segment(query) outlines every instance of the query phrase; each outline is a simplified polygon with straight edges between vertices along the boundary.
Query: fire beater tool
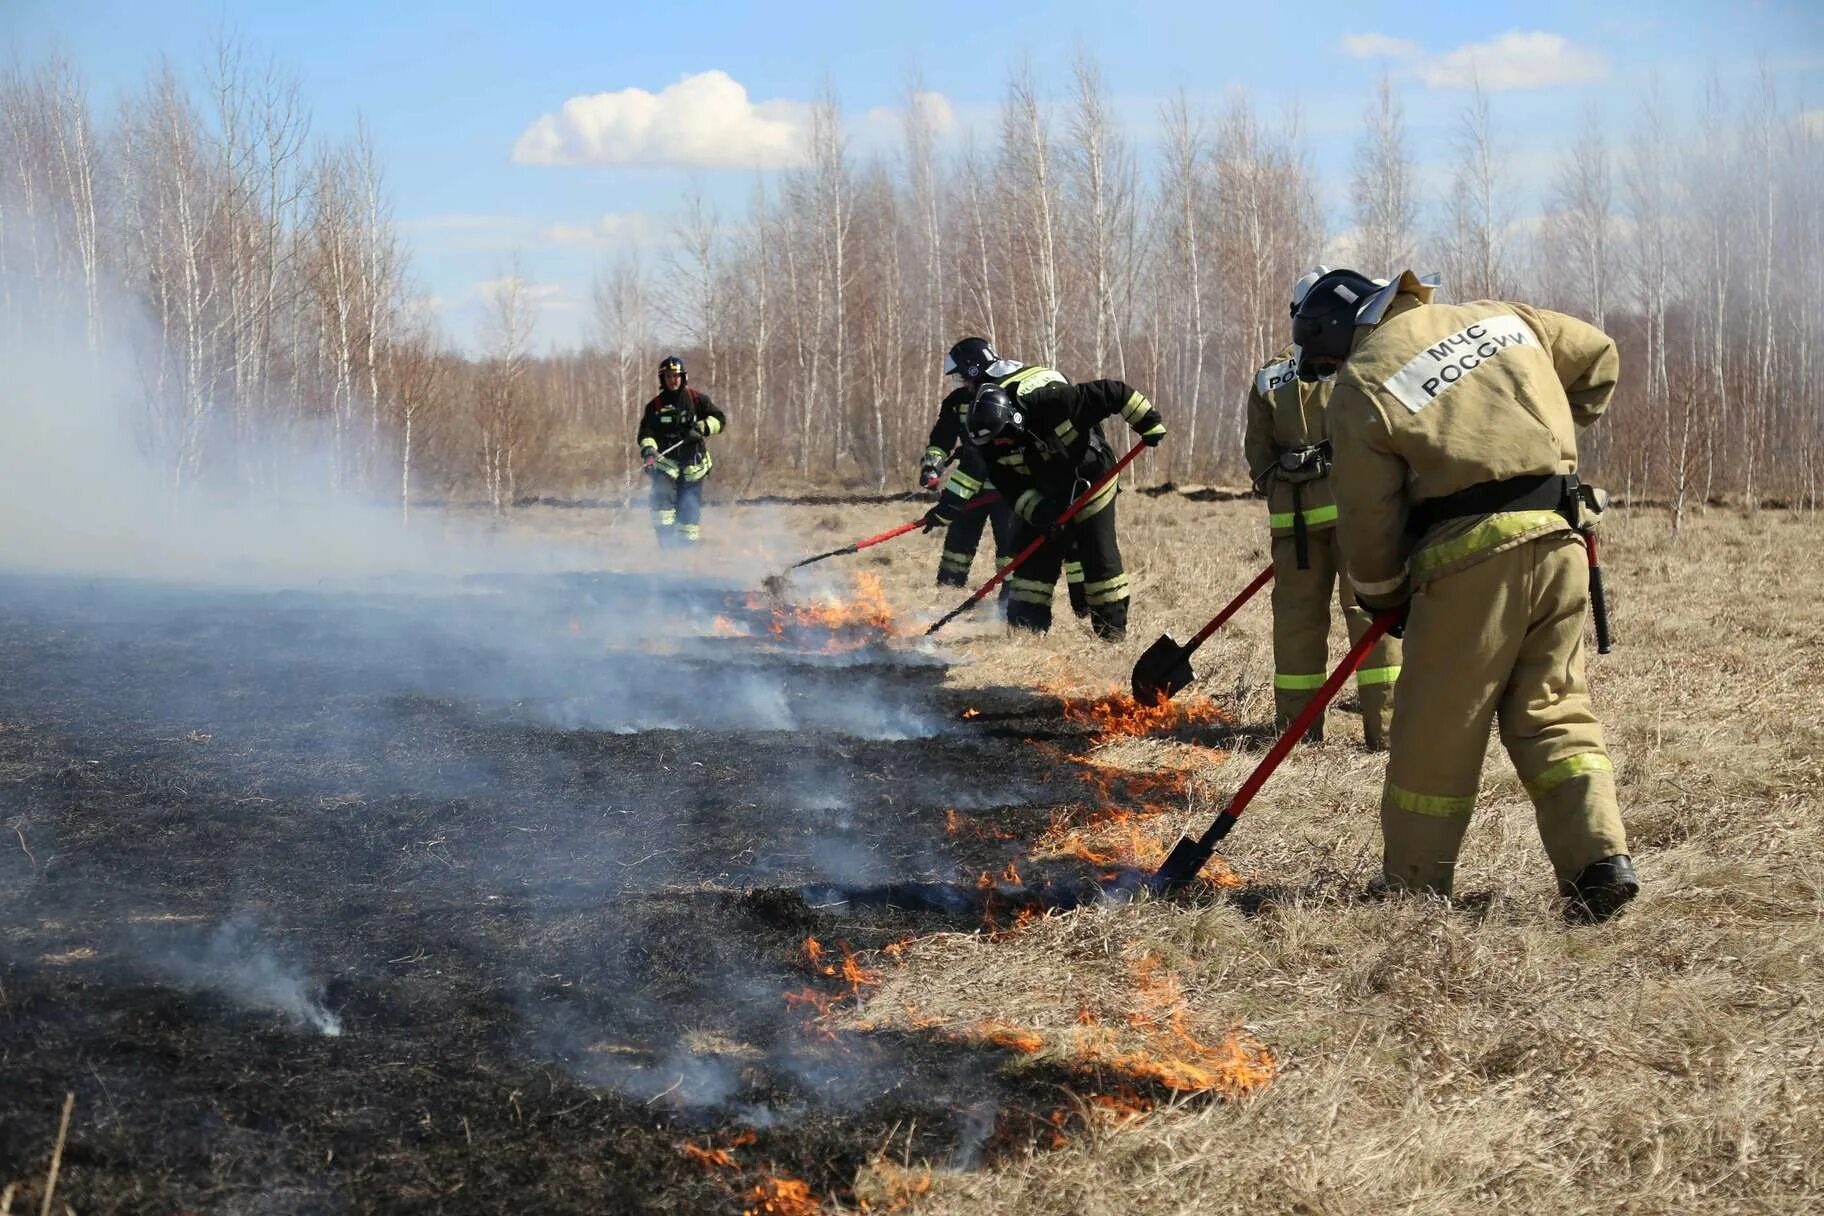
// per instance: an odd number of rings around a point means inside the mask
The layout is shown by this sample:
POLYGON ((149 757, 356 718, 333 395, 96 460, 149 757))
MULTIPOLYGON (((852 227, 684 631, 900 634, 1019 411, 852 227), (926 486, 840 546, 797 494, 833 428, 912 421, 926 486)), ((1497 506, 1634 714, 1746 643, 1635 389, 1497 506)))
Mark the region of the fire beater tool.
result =
MULTIPOLYGON (((925 518, 921 517, 878 534, 851 543, 836 549, 801 560, 788 567, 787 572, 834 557, 852 554, 895 538, 922 526, 925 518)), ((1000 499, 999 492, 989 491, 966 502, 962 509, 967 512, 987 506, 1000 499)))
MULTIPOLYGON (((1049 537, 1041 536, 1031 542, 1007 564, 959 605, 934 622, 924 633, 929 637, 990 593, 1049 541, 1049 537)), ((1137 457, 1147 444, 1141 440, 1106 473, 1089 487, 1060 514, 1055 522, 1058 526, 1066 523, 1092 498, 1119 475, 1122 470, 1137 457)))
POLYGON ((1200 838, 1182 837, 1146 885, 1153 894, 1168 894, 1191 881, 1208 861, 1217 845, 1228 833, 1246 807, 1345 682, 1359 667, 1370 650, 1399 618, 1398 610, 1377 616, 1312 698, 1240 786, 1231 800, 1200 838))
MULTIPOLYGON (((624 476, 621 500, 624 508, 630 500, 630 493, 632 482, 633 472, 631 471, 624 476)), ((686 436, 662 451, 656 453, 654 459, 658 459, 668 455, 689 441, 690 437, 686 436)), ((645 471, 642 464, 641 471, 645 471)))
POLYGON ((1191 655, 1237 611, 1274 577, 1274 567, 1270 564, 1186 643, 1180 646, 1168 633, 1164 634, 1143 653, 1132 671, 1132 694, 1137 702, 1156 703, 1170 698, 1197 678, 1190 663, 1191 655))

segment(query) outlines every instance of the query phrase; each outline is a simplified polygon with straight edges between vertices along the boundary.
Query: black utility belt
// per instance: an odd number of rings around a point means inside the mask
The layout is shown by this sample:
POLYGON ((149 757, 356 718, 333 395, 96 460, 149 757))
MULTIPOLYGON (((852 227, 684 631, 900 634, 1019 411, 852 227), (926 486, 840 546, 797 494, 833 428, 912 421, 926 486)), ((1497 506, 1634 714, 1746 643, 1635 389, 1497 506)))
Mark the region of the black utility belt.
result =
POLYGON ((1548 510, 1558 512, 1574 528, 1578 526, 1581 483, 1575 474, 1544 474, 1523 476, 1475 484, 1455 493, 1415 504, 1409 512, 1407 531, 1413 537, 1421 537, 1436 525, 1451 519, 1530 510, 1548 510))

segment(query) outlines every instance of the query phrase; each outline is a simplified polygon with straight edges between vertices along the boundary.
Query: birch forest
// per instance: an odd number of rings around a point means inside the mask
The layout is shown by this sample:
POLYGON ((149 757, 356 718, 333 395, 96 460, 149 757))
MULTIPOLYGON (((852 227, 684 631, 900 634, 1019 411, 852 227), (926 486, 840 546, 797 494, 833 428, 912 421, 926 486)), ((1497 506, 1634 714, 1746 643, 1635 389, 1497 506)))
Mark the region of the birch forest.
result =
POLYGON ((1464 91, 1449 165, 1422 178, 1394 80, 1364 97, 1343 197, 1323 198, 1299 121, 1230 93, 1219 103, 1172 95, 1142 138, 1119 120, 1094 60, 1010 71, 996 125, 964 135, 939 128, 916 80, 907 85, 899 145, 859 154, 839 98, 818 99, 798 167, 742 177, 746 202, 731 207, 694 188, 679 198, 667 233, 596 267, 587 341, 570 350, 539 343, 536 296, 517 265, 506 265, 479 341, 458 351, 418 291, 372 131, 317 132, 300 82, 225 47, 188 83, 166 68, 104 108, 68 61, 17 65, 0 80, 0 310, 14 339, 59 316, 90 352, 123 359, 134 372, 121 422, 176 483, 272 487, 306 450, 330 491, 412 507, 451 499, 505 509, 531 498, 616 496, 634 460, 634 430, 660 354, 676 352, 729 414, 712 495, 908 490, 940 395, 942 353, 957 336, 984 334, 1008 357, 1055 365, 1072 378, 1121 377, 1150 394, 1163 410, 1173 437, 1138 465, 1142 481, 1239 484, 1245 398, 1253 372, 1286 344, 1288 285, 1313 262, 1441 272, 1449 298, 1515 297, 1581 315, 1614 334, 1624 354, 1624 387, 1584 452, 1589 474, 1619 492, 1693 508, 1716 501, 1816 506, 1824 449, 1824 398, 1811 359, 1824 351, 1824 126, 1768 77, 1746 90, 1639 96, 1628 112, 1593 111, 1560 138, 1549 180, 1522 181, 1505 148, 1501 96, 1464 91))

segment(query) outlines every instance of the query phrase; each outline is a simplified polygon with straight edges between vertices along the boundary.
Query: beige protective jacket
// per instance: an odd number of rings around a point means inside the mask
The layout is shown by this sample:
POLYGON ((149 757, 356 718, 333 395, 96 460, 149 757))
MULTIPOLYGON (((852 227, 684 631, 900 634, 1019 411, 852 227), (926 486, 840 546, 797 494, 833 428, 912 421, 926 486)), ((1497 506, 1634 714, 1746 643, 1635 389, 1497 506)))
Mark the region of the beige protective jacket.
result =
MULTIPOLYGON (((1307 383, 1297 380, 1292 360, 1294 348, 1289 345, 1256 373, 1249 395, 1244 453, 1251 478, 1257 478, 1286 449, 1320 444, 1328 437, 1325 414, 1332 387, 1329 383, 1307 383)), ((1303 513, 1308 531, 1334 526, 1338 514, 1330 481, 1326 476, 1301 484, 1296 508, 1303 513)), ((1291 485, 1271 476, 1262 484, 1267 491, 1270 528, 1273 536, 1292 535, 1295 526, 1294 492, 1291 485)))
POLYGON ((1442 521, 1413 543, 1404 533, 1409 506, 1485 482, 1530 475, 1577 471, 1576 431, 1601 415, 1615 391, 1620 361, 1612 338, 1578 318, 1513 302, 1482 300, 1456 305, 1429 304, 1430 291, 1407 271, 1381 324, 1359 332, 1330 399, 1328 423, 1334 449, 1333 483, 1340 512, 1339 534, 1356 591, 1373 608, 1400 602, 1412 588, 1540 535, 1571 526, 1554 511, 1519 511, 1442 521))

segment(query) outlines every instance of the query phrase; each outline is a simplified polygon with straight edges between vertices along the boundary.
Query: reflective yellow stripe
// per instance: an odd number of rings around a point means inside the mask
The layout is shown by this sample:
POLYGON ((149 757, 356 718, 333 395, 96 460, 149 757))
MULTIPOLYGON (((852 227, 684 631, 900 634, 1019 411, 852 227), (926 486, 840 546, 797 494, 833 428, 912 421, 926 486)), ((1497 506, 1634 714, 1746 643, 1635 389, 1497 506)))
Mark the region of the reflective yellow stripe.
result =
POLYGON ((1021 518, 1031 522, 1033 517, 1032 513, 1045 498, 1041 491, 1034 489, 1023 492, 1015 502, 1014 510, 1021 518))
POLYGON ((683 480, 692 483, 702 480, 710 470, 713 464, 713 460, 705 450, 700 461, 687 467, 683 471, 683 480))
POLYGON ((942 448, 934 446, 927 448, 924 455, 925 462, 933 464, 941 464, 948 458, 948 452, 942 448))
POLYGON ((1356 676, 1358 687, 1363 687, 1384 684, 1390 684, 1396 682, 1402 667, 1398 665, 1358 669, 1356 676))
POLYGON ((687 541, 697 541, 700 537, 700 525, 691 524, 680 525, 680 531, 683 537, 687 541))
POLYGON ((997 556, 996 562, 997 570, 1005 567, 1011 564, 1013 560, 1012 555, 1006 556, 997 556))
POLYGON ((1066 419, 1054 428, 1055 432, 1065 444, 1073 441, 1077 434, 1076 428, 1071 420, 1066 419))
POLYGON ((1423 794, 1403 789, 1388 782, 1384 788, 1384 799, 1396 808, 1420 814, 1441 817, 1467 815, 1473 810, 1475 795, 1458 796, 1423 794))
POLYGON ((1053 584, 1014 576, 1006 580, 1010 590, 1010 599, 1022 602, 1048 606, 1053 600, 1053 584))
MULTIPOLYGON (((1295 515, 1302 514, 1308 526, 1335 522, 1338 517, 1338 509, 1335 504, 1313 508, 1299 513, 1288 512, 1282 513, 1270 513, 1269 522, 1271 528, 1289 528, 1295 525, 1295 515)), ((1399 580, 1395 579, 1396 587, 1399 580)))
POLYGON ((1014 373, 1000 381, 1002 388, 1015 388, 1015 397, 1022 397, 1031 390, 1053 384, 1067 383, 1064 377, 1054 370, 1040 365, 1032 365, 1014 373))
POLYGON ((1529 796, 1536 800, 1542 797, 1571 778, 1590 772, 1613 772, 1612 762, 1606 754, 1599 752, 1587 752, 1571 756, 1552 765, 1538 776, 1523 783, 1529 796))
POLYGON ((1026 466, 1024 452, 1016 451, 998 458, 997 462, 1015 469, 1024 470, 1026 466))
POLYGON ((1160 421, 1140 433, 1145 436, 1163 435, 1167 433, 1167 429, 1164 423, 1160 421))
POLYGON ((1129 598, 1129 578, 1125 573, 1100 582, 1084 584, 1086 602, 1091 605, 1102 605, 1120 601, 1129 598))
POLYGON ((658 445, 656 441, 649 438, 641 440, 639 446, 642 454, 649 454, 658 452, 658 445))
POLYGON ((961 498, 971 498, 982 489, 983 482, 965 474, 959 466, 951 470, 946 479, 945 489, 961 498))
MULTIPOLYGON (((1552 510, 1533 510, 1501 513, 1487 517, 1464 534, 1420 549, 1410 559, 1411 574, 1416 580, 1443 568, 1531 533, 1544 531, 1557 527, 1568 527, 1562 517, 1552 510)), ((1378 593, 1364 587, 1372 595, 1378 593)))
POLYGON ((721 420, 713 416, 707 416, 702 420, 702 433, 707 436, 712 436, 718 434, 722 428, 721 420))
POLYGON ((1095 515, 1112 501, 1118 489, 1118 479, 1111 479, 1111 481, 1086 502, 1072 518, 1080 521, 1095 515))
POLYGON ((947 566, 958 567, 965 570, 972 564, 974 554, 950 550, 943 550, 940 560, 941 564, 947 566))
POLYGON ((1081 583, 1084 577, 1081 561, 1065 561, 1063 568, 1067 581, 1081 583))
POLYGON ((676 523, 677 513, 675 509, 662 509, 653 513, 655 518, 659 524, 668 526, 676 523))
POLYGON ((1274 677, 1274 685, 1276 689, 1291 691, 1304 691, 1317 689, 1323 685, 1327 673, 1318 672, 1309 674, 1295 673, 1276 673, 1274 677))
POLYGON ((1146 397, 1137 391, 1132 391, 1120 411, 1122 418, 1131 424, 1137 421, 1150 407, 1150 403, 1146 397))

